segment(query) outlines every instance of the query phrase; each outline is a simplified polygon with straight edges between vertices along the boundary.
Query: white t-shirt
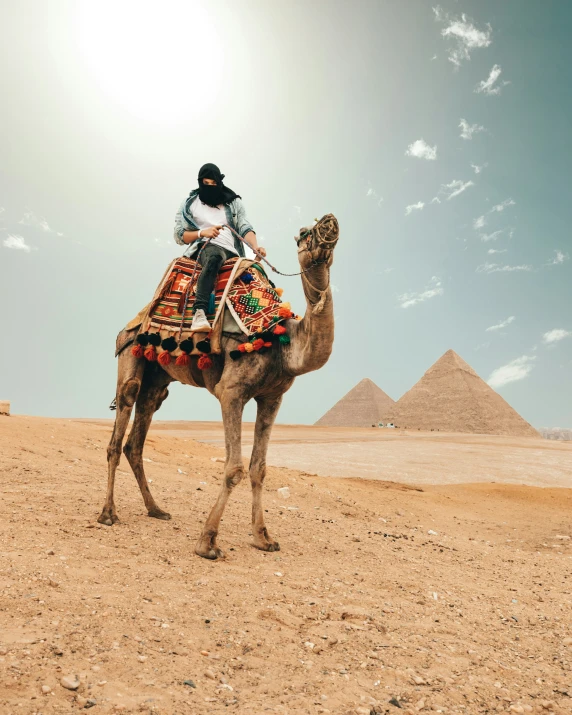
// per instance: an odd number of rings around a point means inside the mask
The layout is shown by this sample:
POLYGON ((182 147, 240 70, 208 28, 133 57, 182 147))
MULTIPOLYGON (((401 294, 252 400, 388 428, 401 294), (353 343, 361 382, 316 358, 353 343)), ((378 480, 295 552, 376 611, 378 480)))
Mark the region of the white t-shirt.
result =
MULTIPOLYGON (((216 207, 212 207, 202 202, 198 196, 191 205, 191 211, 193 219, 199 229, 205 229, 217 225, 222 225, 227 223, 227 219, 224 207, 222 204, 216 207)), ((217 238, 212 239, 209 244, 217 245, 238 256, 235 246, 234 238, 231 232, 228 228, 222 228, 217 238)))

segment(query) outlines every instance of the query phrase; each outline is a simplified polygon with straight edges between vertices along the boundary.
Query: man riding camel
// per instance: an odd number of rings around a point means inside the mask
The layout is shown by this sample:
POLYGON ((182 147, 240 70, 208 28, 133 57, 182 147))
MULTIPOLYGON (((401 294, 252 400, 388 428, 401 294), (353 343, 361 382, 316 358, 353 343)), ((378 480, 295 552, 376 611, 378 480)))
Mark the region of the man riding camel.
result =
POLYGON ((245 255, 243 243, 233 235, 227 226, 231 226, 253 250, 262 256, 266 256, 266 250, 258 245, 256 235, 246 216, 241 197, 223 184, 224 175, 215 164, 207 163, 201 167, 198 176, 198 188, 193 190, 182 203, 175 217, 174 239, 179 245, 189 245, 183 255, 189 258, 197 255, 202 245, 209 239, 208 243, 203 249, 198 259, 202 268, 197 285, 193 319, 191 330, 199 332, 210 331, 211 326, 207 318, 210 296, 214 289, 216 278, 223 263, 232 257, 245 255))

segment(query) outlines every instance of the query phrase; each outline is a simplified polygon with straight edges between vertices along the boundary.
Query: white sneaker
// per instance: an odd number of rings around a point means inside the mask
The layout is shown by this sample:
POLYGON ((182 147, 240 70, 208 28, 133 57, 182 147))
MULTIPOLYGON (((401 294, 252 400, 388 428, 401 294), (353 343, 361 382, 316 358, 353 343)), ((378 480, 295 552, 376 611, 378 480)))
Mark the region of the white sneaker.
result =
POLYGON ((192 324, 191 327, 191 331, 196 332, 208 332, 211 330, 211 326, 205 314, 204 310, 200 309, 194 313, 192 324))

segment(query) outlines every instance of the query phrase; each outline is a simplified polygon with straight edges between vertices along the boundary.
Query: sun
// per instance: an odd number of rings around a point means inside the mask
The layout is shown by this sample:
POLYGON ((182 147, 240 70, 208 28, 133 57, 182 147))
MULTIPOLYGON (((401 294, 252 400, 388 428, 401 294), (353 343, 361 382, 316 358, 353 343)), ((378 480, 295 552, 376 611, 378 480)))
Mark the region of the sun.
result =
POLYGON ((103 92, 114 102, 125 108, 137 118, 152 122, 172 124, 185 121, 206 111, 214 105, 221 90, 224 64, 224 45, 208 12, 198 0, 82 0, 78 5, 76 22, 78 46, 88 68, 103 92))

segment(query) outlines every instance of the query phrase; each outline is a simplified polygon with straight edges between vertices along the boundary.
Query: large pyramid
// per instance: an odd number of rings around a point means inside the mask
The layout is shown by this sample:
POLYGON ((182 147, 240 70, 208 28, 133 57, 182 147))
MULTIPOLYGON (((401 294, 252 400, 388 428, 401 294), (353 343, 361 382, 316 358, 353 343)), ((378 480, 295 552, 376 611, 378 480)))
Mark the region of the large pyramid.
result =
POLYGON ((370 380, 366 378, 361 381, 314 424, 324 426, 366 427, 377 426, 379 421, 385 421, 386 414, 394 408, 395 402, 370 380))
POLYGON ((539 433, 514 410, 503 398, 484 382, 470 366, 452 350, 449 350, 425 373, 421 380, 398 400, 393 409, 385 415, 386 419, 393 421, 397 427, 417 430, 473 433, 516 436, 539 437, 539 433))

